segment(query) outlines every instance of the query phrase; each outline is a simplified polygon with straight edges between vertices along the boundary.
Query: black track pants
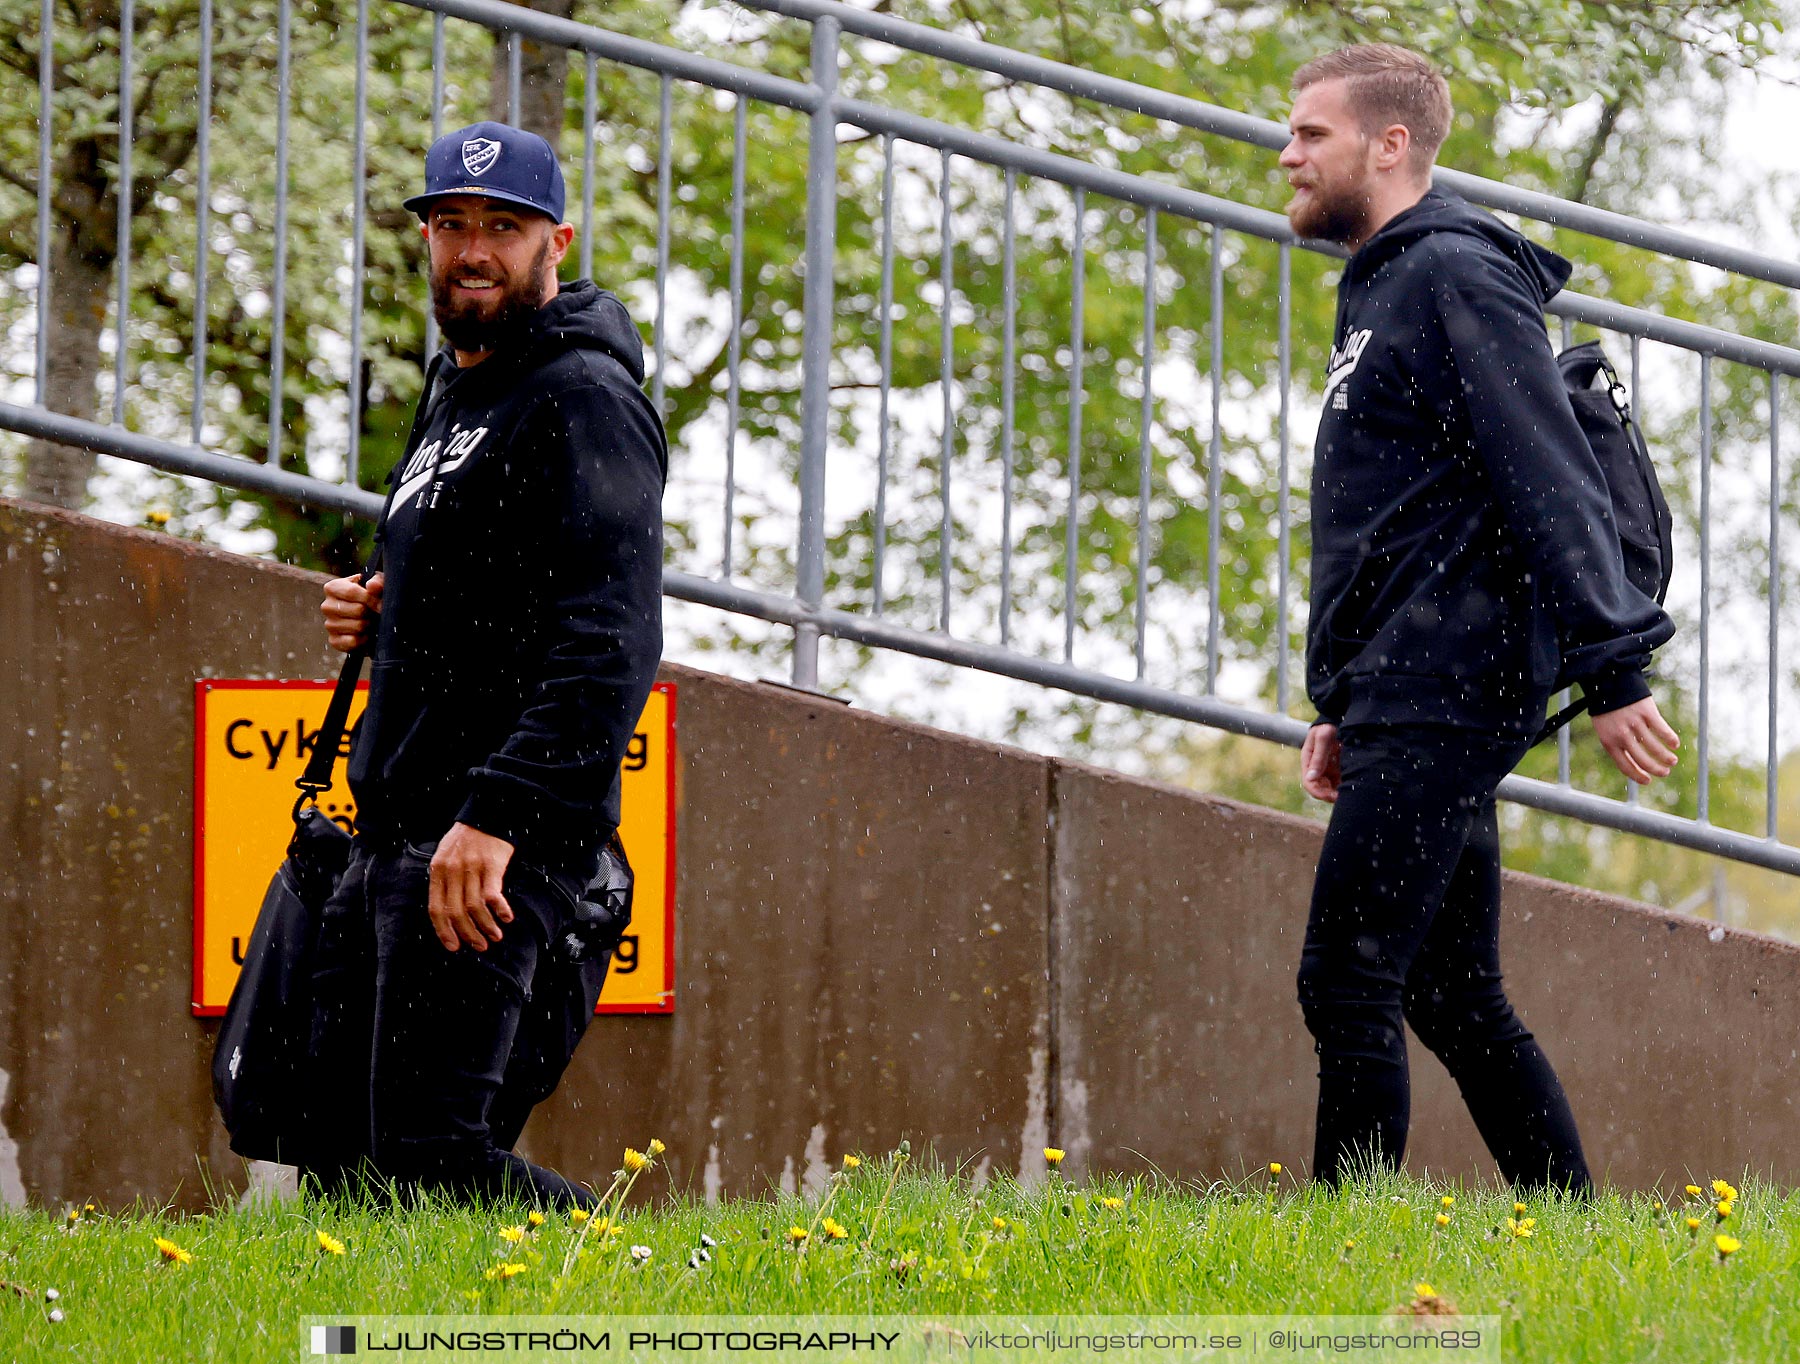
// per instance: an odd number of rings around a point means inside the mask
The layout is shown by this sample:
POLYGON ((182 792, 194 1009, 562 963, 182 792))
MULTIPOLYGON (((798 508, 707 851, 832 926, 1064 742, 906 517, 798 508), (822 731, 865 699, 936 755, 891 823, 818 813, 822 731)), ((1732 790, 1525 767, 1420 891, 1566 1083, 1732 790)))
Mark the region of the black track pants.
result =
POLYGON ((328 1190, 355 1184, 353 1171, 369 1168, 383 1181, 475 1199, 522 1199, 559 1206, 593 1206, 595 1195, 511 1152, 530 1107, 552 1090, 580 1034, 593 1005, 592 996, 569 1004, 573 1035, 539 1038, 538 1015, 569 991, 548 948, 569 896, 543 873, 515 861, 506 874, 505 893, 516 915, 486 951, 445 951, 427 917, 430 847, 371 850, 360 845, 324 912, 315 970, 312 1062, 308 1098, 311 1151, 303 1171, 328 1190))
POLYGON ((1526 741, 1443 727, 1363 725, 1342 730, 1341 784, 1319 861, 1299 976, 1299 999, 1321 1063, 1313 1175, 1334 1184, 1360 1162, 1398 1163, 1404 1154, 1411 1105, 1403 1018, 1453 1075, 1481 1135, 1505 1177, 1524 1189, 1548 1184, 1585 1192, 1591 1184, 1570 1105, 1547 1058, 1505 998, 1498 956, 1500 865, 1494 791, 1529 747, 1526 741))

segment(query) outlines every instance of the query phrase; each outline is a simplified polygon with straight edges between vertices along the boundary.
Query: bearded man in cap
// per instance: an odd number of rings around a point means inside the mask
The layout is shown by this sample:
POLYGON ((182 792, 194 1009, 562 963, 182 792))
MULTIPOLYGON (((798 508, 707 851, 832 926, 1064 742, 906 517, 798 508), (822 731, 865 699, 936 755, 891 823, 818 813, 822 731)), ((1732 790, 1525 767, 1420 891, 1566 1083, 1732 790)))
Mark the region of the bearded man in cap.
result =
POLYGON ((487 121, 441 137, 427 154, 424 192, 405 202, 422 219, 434 314, 442 334, 378 532, 382 572, 328 582, 322 609, 331 646, 372 652, 369 701, 350 754, 349 780, 358 813, 355 854, 325 912, 316 971, 308 1154, 302 1169, 331 1189, 359 1170, 395 1184, 469 1198, 524 1197, 557 1206, 593 1205, 593 1194, 511 1152, 530 1106, 552 1090, 595 1004, 596 973, 571 968, 608 952, 620 926, 595 919, 588 892, 617 848, 620 764, 654 679, 661 652, 661 500, 668 459, 661 421, 641 390, 645 367, 639 333, 619 298, 587 281, 559 285, 557 270, 573 240, 556 153, 540 136, 487 121))

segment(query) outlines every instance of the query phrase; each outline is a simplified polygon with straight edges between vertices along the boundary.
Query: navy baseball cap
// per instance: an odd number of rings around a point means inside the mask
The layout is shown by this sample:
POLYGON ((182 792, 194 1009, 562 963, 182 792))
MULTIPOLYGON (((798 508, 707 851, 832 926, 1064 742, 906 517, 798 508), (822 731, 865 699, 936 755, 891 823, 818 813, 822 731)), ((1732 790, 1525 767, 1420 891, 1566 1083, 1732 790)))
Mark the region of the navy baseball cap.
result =
POLYGON ((556 224, 563 221, 565 194, 563 177, 553 147, 537 134, 492 121, 483 121, 440 137, 426 154, 425 192, 404 200, 404 207, 424 218, 435 200, 454 195, 478 195, 527 207, 550 217, 556 224))

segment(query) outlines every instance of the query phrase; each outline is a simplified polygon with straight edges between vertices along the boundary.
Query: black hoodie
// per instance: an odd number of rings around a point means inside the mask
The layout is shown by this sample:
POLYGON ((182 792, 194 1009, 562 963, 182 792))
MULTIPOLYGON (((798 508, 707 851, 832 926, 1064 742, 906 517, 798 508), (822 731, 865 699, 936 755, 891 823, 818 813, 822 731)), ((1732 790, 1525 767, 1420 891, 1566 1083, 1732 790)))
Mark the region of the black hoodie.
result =
POLYGON ((1429 723, 1500 732, 1531 732, 1541 725, 1550 693, 1578 681, 1600 714, 1649 695, 1643 674, 1652 650, 1674 633, 1666 613, 1627 581, 1601 470, 1577 424, 1546 335, 1542 309, 1570 277, 1570 264, 1459 199, 1434 190, 1383 227, 1346 264, 1311 485, 1312 591, 1307 654, 1308 692, 1322 719, 1336 723, 1429 723))
POLYGON ((446 352, 436 357, 381 532, 385 584, 367 708, 354 743, 349 771, 359 830, 378 839, 436 840, 459 821, 510 842, 522 861, 588 876, 619 817, 618 769, 655 676, 661 650, 662 497, 668 459, 661 423, 640 388, 645 366, 638 332, 620 299, 584 280, 568 286, 480 364, 459 370, 446 352))

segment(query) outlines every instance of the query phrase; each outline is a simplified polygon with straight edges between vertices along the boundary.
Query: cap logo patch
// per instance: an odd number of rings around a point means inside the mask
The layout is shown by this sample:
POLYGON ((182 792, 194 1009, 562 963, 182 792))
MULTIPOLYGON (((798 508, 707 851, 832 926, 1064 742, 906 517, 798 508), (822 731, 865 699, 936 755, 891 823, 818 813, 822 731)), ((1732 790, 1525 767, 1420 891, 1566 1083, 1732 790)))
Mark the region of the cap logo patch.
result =
POLYGON ((498 159, 503 145, 497 140, 481 138, 466 140, 462 145, 462 159, 466 170, 473 176, 479 177, 491 168, 498 159))

